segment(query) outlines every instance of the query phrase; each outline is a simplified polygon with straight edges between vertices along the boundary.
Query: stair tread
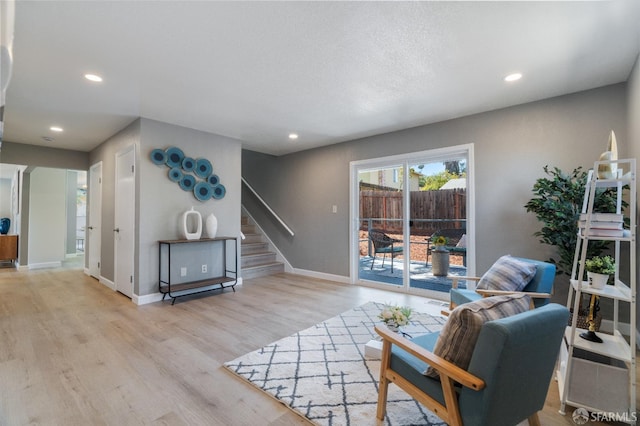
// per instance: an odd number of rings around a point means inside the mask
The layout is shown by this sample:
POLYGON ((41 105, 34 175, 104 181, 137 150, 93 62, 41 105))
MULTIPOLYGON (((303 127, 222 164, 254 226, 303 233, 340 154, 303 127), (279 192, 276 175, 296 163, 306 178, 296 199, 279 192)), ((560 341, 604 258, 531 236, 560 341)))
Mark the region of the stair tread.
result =
POLYGON ((284 265, 284 263, 283 262, 275 261, 276 262, 272 262, 262 263, 250 266, 245 267, 241 268, 244 270, 257 269, 266 267, 271 266, 275 266, 284 265))
POLYGON ((241 257, 257 257, 274 255, 277 253, 270 251, 265 251, 263 252, 257 252, 253 253, 241 254, 241 257))

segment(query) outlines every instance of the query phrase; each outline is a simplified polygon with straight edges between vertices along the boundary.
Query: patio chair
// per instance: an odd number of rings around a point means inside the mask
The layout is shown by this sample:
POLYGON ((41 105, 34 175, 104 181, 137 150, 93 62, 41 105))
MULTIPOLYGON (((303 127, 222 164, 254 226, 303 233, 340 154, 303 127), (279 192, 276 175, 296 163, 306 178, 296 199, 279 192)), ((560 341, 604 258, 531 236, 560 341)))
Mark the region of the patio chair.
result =
POLYGON ((402 240, 394 239, 385 234, 382 230, 370 229, 369 232, 369 237, 373 245, 374 250, 372 263, 371 264, 371 270, 373 269, 373 265, 375 261, 375 255, 382 252, 383 256, 382 266, 384 267, 384 262, 387 254, 390 254, 391 258, 391 272, 393 272, 393 257, 403 253, 403 249, 402 240))
POLYGON ((452 282, 452 288, 450 292, 450 311, 458 305, 474 301, 484 297, 508 294, 525 293, 531 297, 532 309, 548 304, 552 292, 556 271, 555 265, 547 262, 524 258, 507 256, 503 256, 481 277, 451 276, 452 282), (521 283, 515 283, 523 277, 518 271, 513 272, 511 276, 505 276, 505 263, 516 263, 523 262, 535 266, 535 271, 532 277, 521 283), (487 282, 486 288, 468 289, 458 289, 459 280, 477 281, 479 285, 483 279, 487 282), (520 290, 513 290, 519 286, 520 290))
POLYGON ((457 254, 463 257, 463 266, 466 266, 466 246, 458 246, 458 244, 466 233, 466 229, 456 228, 450 229, 442 229, 435 232, 431 237, 427 239, 426 260, 426 265, 428 265, 429 256, 434 248, 431 244, 431 239, 435 236, 445 236, 448 240, 448 244, 444 247, 452 254, 457 254))
POLYGON ((528 418, 530 425, 540 425, 537 413, 543 408, 562 338, 569 316, 568 308, 557 304, 550 304, 541 308, 527 311, 503 318, 485 321, 480 327, 477 337, 468 349, 471 353, 468 366, 463 368, 435 354, 438 350, 437 337, 445 338, 445 331, 423 335, 410 340, 381 326, 376 326, 375 330, 383 339, 377 419, 383 420, 386 412, 387 388, 391 381, 450 425, 479 426, 513 426, 528 418), (426 374, 428 366, 440 373, 438 379, 426 374))

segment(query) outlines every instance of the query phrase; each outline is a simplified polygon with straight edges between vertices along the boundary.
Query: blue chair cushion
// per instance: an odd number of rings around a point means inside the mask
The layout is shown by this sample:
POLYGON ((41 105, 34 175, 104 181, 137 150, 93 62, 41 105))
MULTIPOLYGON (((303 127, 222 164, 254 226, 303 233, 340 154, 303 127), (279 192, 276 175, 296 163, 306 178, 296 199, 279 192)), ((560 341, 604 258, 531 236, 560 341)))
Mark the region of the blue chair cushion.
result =
MULTIPOLYGON (((392 369, 411 383, 444 405, 445 403, 441 385, 439 380, 423 375, 423 372, 430 366, 422 361, 400 348, 394 345, 392 348, 390 364, 392 369)), ((440 333, 438 332, 415 337, 411 340, 418 345, 432 352, 436 342, 440 333)))
POLYGON ((396 247, 388 246, 390 247, 379 248, 374 251, 377 253, 396 253, 404 251, 402 246, 394 246, 396 247))

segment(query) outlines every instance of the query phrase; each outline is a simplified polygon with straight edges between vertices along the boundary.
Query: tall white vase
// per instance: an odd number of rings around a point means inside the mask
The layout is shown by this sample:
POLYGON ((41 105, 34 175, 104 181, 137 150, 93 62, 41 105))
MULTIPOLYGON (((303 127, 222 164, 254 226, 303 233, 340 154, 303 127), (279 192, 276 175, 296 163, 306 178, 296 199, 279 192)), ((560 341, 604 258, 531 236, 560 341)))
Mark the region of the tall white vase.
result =
POLYGON ((184 212, 181 218, 180 225, 180 231, 182 238, 189 240, 195 240, 200 239, 202 232, 202 219, 201 214, 192 207, 191 210, 184 212))
POLYGON ((208 215, 205 221, 205 225, 206 233, 209 238, 215 238, 216 234, 217 234, 218 222, 216 216, 212 213, 208 215))

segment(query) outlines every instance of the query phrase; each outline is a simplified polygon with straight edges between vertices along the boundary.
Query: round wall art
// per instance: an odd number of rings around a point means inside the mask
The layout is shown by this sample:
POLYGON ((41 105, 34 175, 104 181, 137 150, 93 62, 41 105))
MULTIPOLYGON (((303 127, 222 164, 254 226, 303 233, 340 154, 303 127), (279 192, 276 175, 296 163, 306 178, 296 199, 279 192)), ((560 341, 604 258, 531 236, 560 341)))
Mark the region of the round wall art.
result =
POLYGON ((196 167, 195 172, 198 177, 205 179, 212 173, 212 165, 210 161, 204 158, 200 158, 196 160, 196 167))
POLYGON ((219 176, 213 173, 214 172, 212 163, 207 158, 196 158, 186 156, 180 148, 173 146, 164 150, 160 149, 153 149, 150 154, 150 158, 153 163, 159 166, 165 166, 169 168, 167 176, 173 182, 177 183, 182 190, 192 192, 195 198, 203 202, 213 198, 217 200, 222 199, 226 193, 226 189, 221 183, 219 176))
POLYGON ((171 147, 166 150, 167 160, 166 158, 166 164, 170 167, 181 167, 183 158, 184 158, 184 154, 182 150, 176 147, 171 147))

